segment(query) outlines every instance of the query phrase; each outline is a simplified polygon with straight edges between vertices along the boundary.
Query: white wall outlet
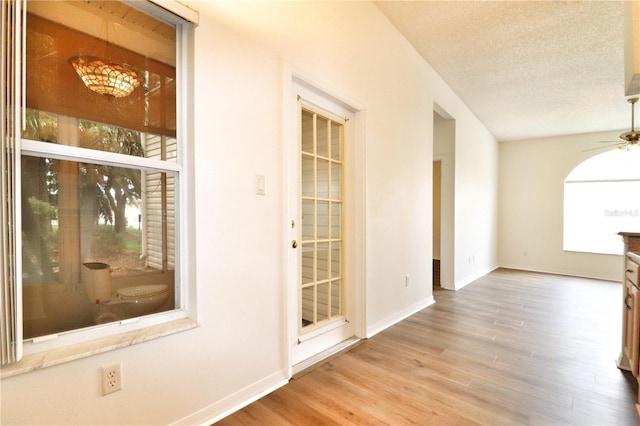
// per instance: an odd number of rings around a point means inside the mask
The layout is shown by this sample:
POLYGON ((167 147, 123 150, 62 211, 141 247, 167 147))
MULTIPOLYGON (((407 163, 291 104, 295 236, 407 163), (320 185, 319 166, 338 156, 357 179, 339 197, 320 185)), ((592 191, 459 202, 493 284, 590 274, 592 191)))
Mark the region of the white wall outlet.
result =
POLYGON ((111 366, 102 368, 102 385, 103 395, 107 395, 114 392, 118 391, 122 389, 122 372, 120 364, 116 364, 111 366))
POLYGON ((407 275, 405 277, 405 285, 407 288, 410 284, 410 277, 411 276, 407 275))

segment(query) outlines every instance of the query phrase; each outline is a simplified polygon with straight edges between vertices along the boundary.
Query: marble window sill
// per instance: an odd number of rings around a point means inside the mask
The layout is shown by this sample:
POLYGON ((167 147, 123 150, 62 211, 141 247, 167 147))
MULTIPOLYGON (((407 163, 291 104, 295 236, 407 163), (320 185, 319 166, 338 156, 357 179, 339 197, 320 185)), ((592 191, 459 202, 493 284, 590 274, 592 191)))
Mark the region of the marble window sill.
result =
POLYGON ((5 366, 0 369, 0 379, 3 379, 71 361, 121 348, 195 328, 199 325, 196 321, 186 318, 147 327, 140 329, 59 348, 26 355, 17 363, 5 366))

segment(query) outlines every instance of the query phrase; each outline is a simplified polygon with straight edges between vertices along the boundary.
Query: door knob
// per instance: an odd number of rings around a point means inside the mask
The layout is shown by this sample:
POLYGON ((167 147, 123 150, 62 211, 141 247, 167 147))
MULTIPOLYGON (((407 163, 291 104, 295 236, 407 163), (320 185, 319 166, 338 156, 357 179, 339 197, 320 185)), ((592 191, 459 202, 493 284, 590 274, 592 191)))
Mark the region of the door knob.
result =
POLYGON ((297 242, 296 240, 292 240, 291 246, 293 247, 291 248, 297 248, 297 242))

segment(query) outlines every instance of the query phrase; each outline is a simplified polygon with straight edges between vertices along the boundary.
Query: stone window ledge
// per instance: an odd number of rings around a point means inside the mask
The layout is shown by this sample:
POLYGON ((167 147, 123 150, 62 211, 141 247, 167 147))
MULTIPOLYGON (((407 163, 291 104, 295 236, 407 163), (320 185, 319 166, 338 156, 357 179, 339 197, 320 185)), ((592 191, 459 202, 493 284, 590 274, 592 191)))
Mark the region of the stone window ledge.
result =
POLYGON ((127 332, 50 350, 26 355, 17 363, 2 367, 0 371, 0 379, 4 379, 44 368, 53 366, 136 344, 195 328, 199 326, 198 322, 186 318, 127 332))

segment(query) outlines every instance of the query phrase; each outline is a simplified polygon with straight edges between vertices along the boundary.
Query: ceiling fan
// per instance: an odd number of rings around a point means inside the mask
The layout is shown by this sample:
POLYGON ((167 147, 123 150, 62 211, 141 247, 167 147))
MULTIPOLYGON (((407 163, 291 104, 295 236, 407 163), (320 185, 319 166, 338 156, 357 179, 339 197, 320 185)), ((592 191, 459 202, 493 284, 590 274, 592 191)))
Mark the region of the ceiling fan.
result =
POLYGON ((628 101, 631 105, 631 131, 623 133, 619 136, 622 141, 624 141, 624 144, 627 148, 632 145, 638 145, 640 138, 640 132, 636 131, 634 127, 634 114, 635 104, 638 100, 638 98, 629 98, 628 101))
POLYGON ((633 146, 640 146, 639 142, 640 140, 640 131, 636 131, 634 126, 635 122, 634 109, 635 111, 635 103, 637 103, 640 98, 634 97, 635 98, 630 98, 626 101, 631 104, 631 130, 623 133, 619 135, 621 142, 607 141, 602 141, 602 143, 607 143, 610 145, 591 149, 585 151, 588 151, 607 148, 613 146, 617 146, 618 149, 622 149, 629 150, 633 146))

